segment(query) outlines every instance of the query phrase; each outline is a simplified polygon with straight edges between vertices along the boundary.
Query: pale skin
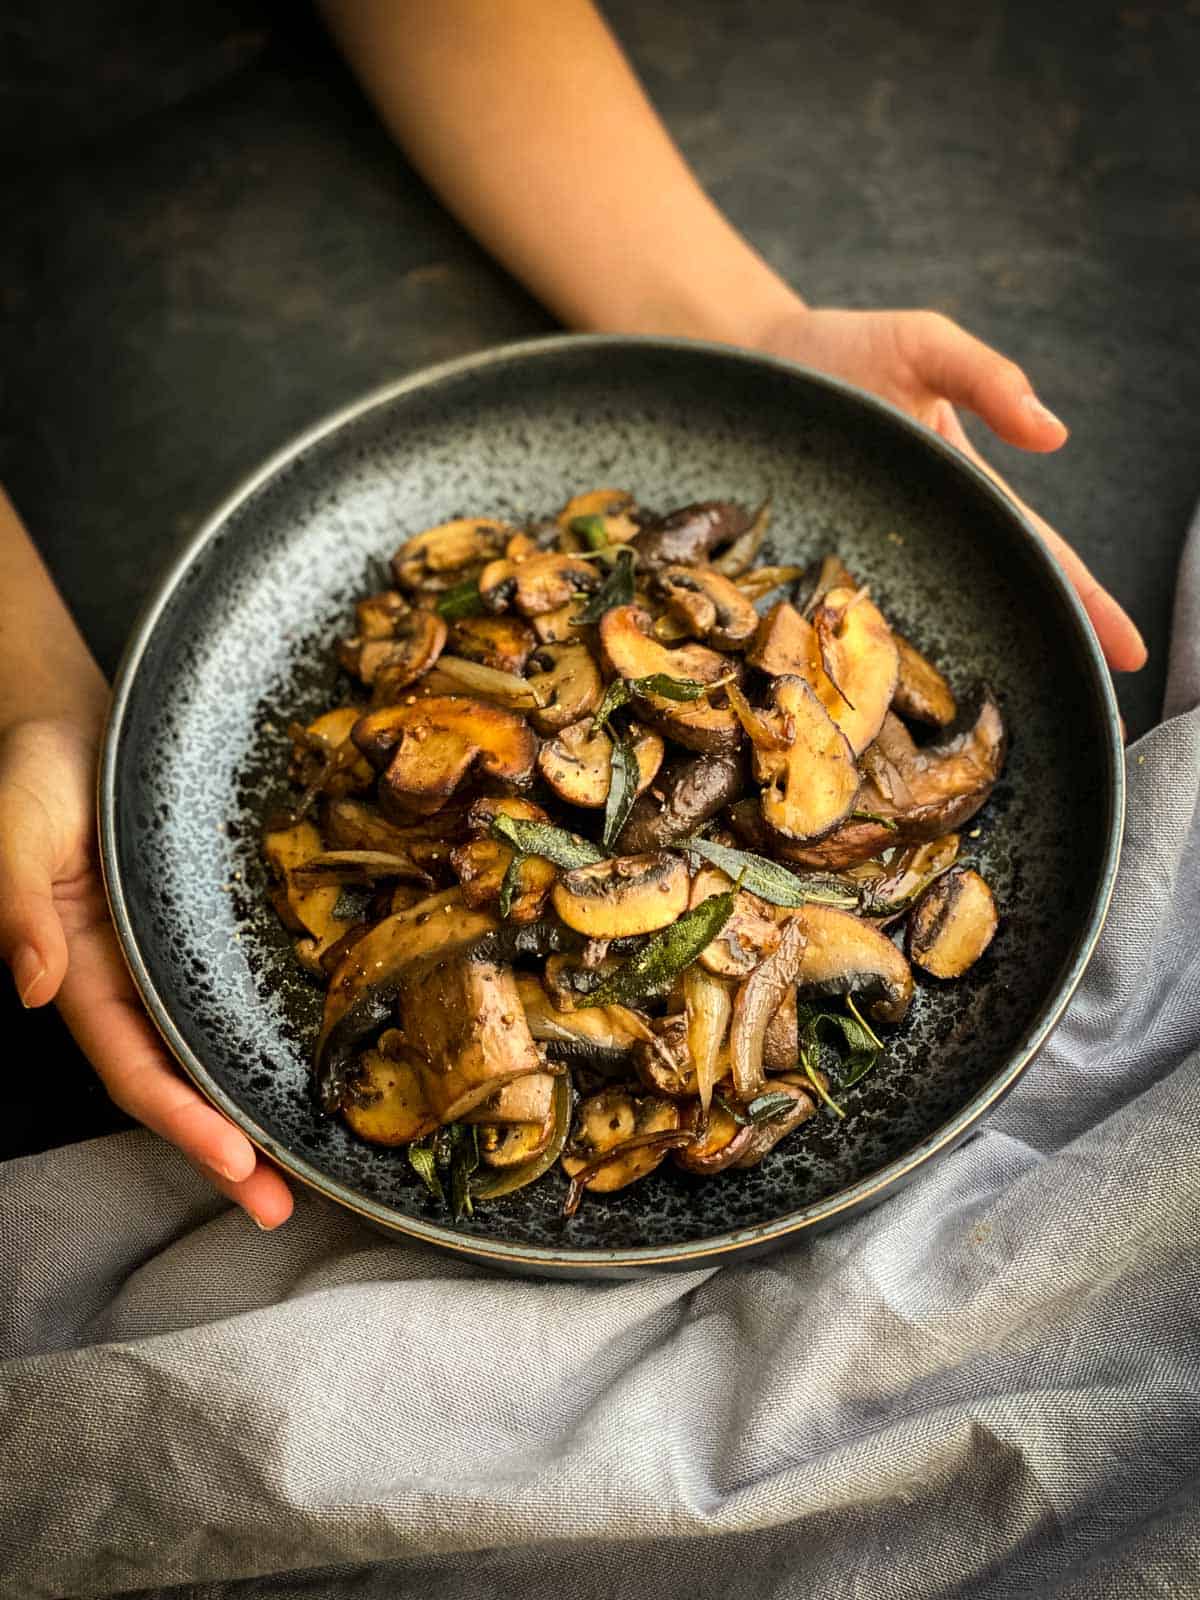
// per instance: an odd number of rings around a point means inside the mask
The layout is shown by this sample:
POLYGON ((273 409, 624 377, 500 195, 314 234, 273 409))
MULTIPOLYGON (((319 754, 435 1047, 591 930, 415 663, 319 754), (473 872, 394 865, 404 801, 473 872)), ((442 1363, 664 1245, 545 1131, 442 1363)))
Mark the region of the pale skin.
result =
MULTIPOLYGON (((1022 369, 947 319, 928 311, 859 312, 812 308, 768 266, 708 200, 665 131, 597 11, 585 0, 323 0, 326 21, 386 125, 446 204, 493 254, 568 326, 584 329, 699 337, 770 352, 840 376, 899 405, 978 461, 955 412, 964 406, 1009 444, 1043 453, 1062 447, 1068 431, 1040 402, 1022 369)), ((95 765, 108 688, 10 503, 0 493, 0 952, 27 1007, 55 1003, 117 1105, 177 1147, 262 1227, 274 1228, 290 1215, 292 1196, 279 1173, 176 1073, 138 1003, 108 917, 96 860, 93 798, 95 765)), ((1138 630, 1060 536, 1029 512, 1079 593, 1112 669, 1137 670, 1146 658, 1138 630)))

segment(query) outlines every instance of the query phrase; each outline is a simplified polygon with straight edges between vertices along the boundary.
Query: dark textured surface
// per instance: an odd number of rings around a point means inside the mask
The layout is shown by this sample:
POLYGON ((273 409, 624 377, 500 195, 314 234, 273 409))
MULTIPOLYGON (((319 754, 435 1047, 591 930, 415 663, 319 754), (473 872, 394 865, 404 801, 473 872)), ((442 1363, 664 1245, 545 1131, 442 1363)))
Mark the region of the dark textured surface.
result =
POLYGON ((377 562, 422 527, 473 512, 518 519, 552 511, 583 486, 618 480, 650 508, 712 497, 754 503, 769 485, 777 508, 771 534, 779 560, 807 562, 835 546, 905 633, 949 669, 961 691, 983 681, 994 687, 1013 735, 1004 777, 964 850, 991 882, 1005 919, 1001 935, 963 983, 926 983, 879 1071, 847 1095, 845 1121, 819 1116, 752 1171, 700 1182, 665 1166, 650 1179, 563 1220, 561 1175, 478 1212, 457 1231, 515 1245, 590 1251, 662 1247, 760 1227, 869 1179, 928 1140, 995 1081, 1060 1002, 1060 986, 1093 925, 1112 839, 1110 722, 1081 627, 1019 532, 944 450, 854 397, 751 360, 684 348, 562 341, 450 375, 366 411, 308 448, 236 508, 184 570, 147 640, 118 719, 102 795, 112 823, 110 870, 122 893, 148 996, 201 1072, 245 1118, 260 1144, 337 1182, 352 1200, 441 1223, 446 1213, 423 1193, 402 1155, 361 1144, 338 1121, 319 1123, 312 1108, 308 1071, 321 994, 302 974, 267 899, 258 843, 263 818, 283 797, 287 720, 328 708, 339 689, 330 649, 377 562), (1058 692, 1051 701, 1025 665, 1038 652, 1058 692))
MULTIPOLYGON (((0 236, 0 468, 102 661, 112 668, 136 612, 175 547, 238 477, 316 416, 407 369, 548 326, 546 316, 469 241, 406 168, 318 31, 293 9, 239 1, 161 11, 147 40, 147 11, 128 0, 105 7, 15 2, 0 21, 0 122, 5 210, 0 236)), ((1152 647, 1151 667, 1118 689, 1133 734, 1159 711, 1174 556, 1199 482, 1193 424, 1200 402, 1195 292, 1200 282, 1200 196, 1195 173, 1200 16, 1195 0, 1137 5, 849 1, 835 9, 764 0, 750 13, 732 0, 653 8, 619 0, 606 8, 673 131, 726 212, 816 304, 940 306, 1023 362, 1075 431, 1061 456, 1032 459, 995 446, 993 456, 1127 603, 1152 647)), ((3 1021, 15 1058, 40 1066, 0 1133, 0 1152, 29 1149, 119 1124, 50 1017, 23 1018, 8 1001, 3 1021)))

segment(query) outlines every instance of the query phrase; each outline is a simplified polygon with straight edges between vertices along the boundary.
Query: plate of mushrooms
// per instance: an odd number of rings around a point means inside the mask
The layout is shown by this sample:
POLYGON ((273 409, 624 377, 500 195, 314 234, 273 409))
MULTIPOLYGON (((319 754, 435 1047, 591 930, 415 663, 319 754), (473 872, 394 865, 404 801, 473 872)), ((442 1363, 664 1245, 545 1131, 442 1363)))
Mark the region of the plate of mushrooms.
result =
POLYGON ((1119 730, 1107 675, 1078 603, 1020 514, 958 453, 878 400, 794 366, 694 342, 578 337, 513 346, 405 380, 330 419, 271 461, 218 510, 169 574, 130 645, 118 684, 100 777, 102 849, 113 912, 136 983, 183 1070, 285 1170, 380 1226, 522 1272, 616 1274, 691 1265, 769 1246, 872 1205, 969 1134, 1033 1059, 1083 971, 1112 889, 1122 808, 1119 730))

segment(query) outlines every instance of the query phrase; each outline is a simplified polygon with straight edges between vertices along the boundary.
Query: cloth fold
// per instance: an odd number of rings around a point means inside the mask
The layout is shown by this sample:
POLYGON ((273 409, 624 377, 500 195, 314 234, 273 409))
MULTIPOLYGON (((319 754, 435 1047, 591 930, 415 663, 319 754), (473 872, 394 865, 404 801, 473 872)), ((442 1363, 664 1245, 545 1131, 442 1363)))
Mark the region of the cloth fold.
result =
POLYGON ((631 1283, 567 1284, 505 1279, 455 1259, 387 1241, 335 1207, 302 1193, 292 1222, 267 1236, 225 1206, 174 1152, 140 1131, 51 1152, 0 1167, 0 1592, 5 1596, 324 1596, 555 1597, 971 1596, 973 1600, 1195 1594, 1200 1570, 1200 1180, 1197 1069, 1200 1064, 1200 526, 1184 552, 1166 721, 1129 751, 1128 837, 1111 914, 1079 993, 1040 1059, 979 1133, 874 1213, 761 1261, 631 1283))

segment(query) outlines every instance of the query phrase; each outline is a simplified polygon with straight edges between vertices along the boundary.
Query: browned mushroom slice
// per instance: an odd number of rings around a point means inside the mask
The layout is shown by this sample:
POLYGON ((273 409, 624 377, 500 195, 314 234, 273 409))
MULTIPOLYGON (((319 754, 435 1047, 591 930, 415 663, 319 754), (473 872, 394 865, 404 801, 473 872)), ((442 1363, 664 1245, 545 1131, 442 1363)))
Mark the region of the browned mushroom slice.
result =
POLYGON ((893 631, 893 636, 898 652, 899 670, 892 706, 899 713, 914 720, 940 727, 952 724, 957 713, 956 701, 949 684, 941 672, 904 637, 893 631))
POLYGON ((688 1023, 684 1013, 661 1018, 653 1027, 650 1037, 637 1042, 633 1050, 633 1061, 639 1080, 651 1092, 669 1099, 692 1100, 698 1096, 699 1088, 697 1076, 688 1045, 688 1023))
POLYGON ((762 1090, 766 1032, 777 1012, 795 992, 807 942, 807 926, 799 915, 792 911, 780 924, 778 944, 739 987, 734 1001, 730 1037, 731 1068, 734 1086, 743 1099, 749 1100, 762 1090))
MULTIPOLYGON (((611 672, 627 680, 636 680, 659 674, 673 679, 715 684, 729 677, 733 667, 728 659, 700 644, 689 644, 671 650, 649 636, 650 618, 641 608, 631 605, 612 608, 600 619, 599 631, 602 650, 611 672)), ((714 755, 732 755, 741 741, 741 729, 731 708, 714 706, 708 697, 682 702, 659 695, 646 694, 638 696, 643 716, 667 736, 686 747, 714 755)))
POLYGON ((917 748, 896 717, 886 718, 880 740, 902 776, 910 797, 903 807, 895 805, 871 780, 864 783, 855 806, 865 817, 852 820, 820 843, 798 850, 785 848, 786 859, 819 870, 838 870, 873 857, 893 844, 933 839, 963 826, 986 802, 1002 769, 1006 742, 1003 721, 996 702, 985 691, 974 718, 958 732, 936 744, 917 748))
POLYGON ((545 1048, 548 1055, 566 1062, 610 1072, 626 1064, 641 1035, 630 1026, 634 1015, 619 1007, 588 1006, 586 995, 580 997, 574 1009, 564 1011, 558 1007, 538 978, 532 974, 521 973, 517 975, 518 989, 532 1037, 545 1048))
POLYGON ((676 757, 663 769, 650 789, 635 802, 617 843, 624 853, 640 853, 669 846, 695 833, 736 798, 743 784, 743 763, 735 757, 709 757, 696 755, 676 757))
POLYGON ((271 897, 275 908, 288 930, 300 936, 295 947, 301 963, 310 971, 322 975, 321 957, 346 934, 357 919, 339 917, 336 913, 342 890, 337 882, 320 885, 304 884, 303 867, 323 854, 323 845, 319 831, 311 822, 302 821, 286 828, 269 831, 263 841, 264 854, 270 869, 280 879, 271 897))
POLYGON ((680 1130, 680 1113, 676 1104, 655 1096, 637 1096, 623 1088, 608 1088, 581 1102, 569 1143, 561 1159, 565 1173, 590 1193, 612 1193, 649 1174, 663 1161, 669 1147, 666 1137, 680 1130))
POLYGON ((552 644, 578 641, 580 637, 579 617, 586 602, 581 598, 576 598, 564 605, 547 612, 532 619, 532 627, 540 644, 552 644))
POLYGON ((670 925, 688 908, 689 884, 688 868, 681 856, 665 853, 613 858, 563 874, 551 892, 555 911, 565 925, 593 939, 608 940, 654 932, 670 925))
POLYGON ((680 622, 691 636, 708 641, 717 648, 735 650, 742 648, 754 635, 759 624, 759 617, 753 605, 731 580, 707 566, 688 567, 672 565, 664 568, 656 575, 653 587, 665 604, 669 614, 680 622))
POLYGON ((648 566, 693 565, 703 562, 714 549, 737 538, 749 528, 752 518, 744 508, 733 503, 712 501, 690 504, 649 522, 632 540, 641 561, 648 566))
MULTIPOLYGON (((585 720, 565 728, 553 739, 543 744, 538 757, 538 767, 543 778, 561 799, 570 804, 586 808, 605 806, 611 785, 613 740, 601 729, 593 734, 591 721, 585 720)), ((637 792, 644 790, 655 777, 663 756, 663 741, 658 734, 631 727, 631 737, 638 764, 637 792)))
POLYGON ((900 1022, 907 1012, 913 994, 913 980, 909 964, 899 949, 873 925, 844 910, 810 903, 791 914, 800 921, 806 941, 796 981, 800 995, 861 997, 874 1020, 891 1023, 900 1022))
POLYGON ((862 590, 835 588, 827 593, 814 612, 813 627, 819 646, 823 673, 814 684, 819 697, 858 755, 876 738, 895 691, 898 672, 898 652, 887 621, 862 590))
POLYGON ((342 641, 338 648, 338 659, 343 668, 369 686, 379 681, 385 683, 388 694, 397 694, 429 670, 441 653, 446 642, 447 630, 445 622, 433 611, 413 611, 396 619, 392 635, 386 638, 359 638, 342 641))
POLYGON ((597 588, 602 579, 594 564, 567 553, 553 551, 536 554, 518 562, 501 559, 489 563, 479 577, 480 598, 486 610, 493 612, 505 611, 512 605, 526 618, 536 617, 565 605, 576 595, 597 588))
POLYGON ((530 1122, 505 1125, 487 1124, 479 1128, 479 1148, 482 1161, 489 1167, 502 1170, 519 1166, 541 1154, 546 1148, 553 1134, 555 1123, 553 1106, 542 1124, 530 1122))
POLYGON ((891 862, 876 875, 868 876, 863 883, 860 901, 860 913, 875 918, 889 919, 903 913, 934 879, 954 864, 959 850, 959 836, 953 832, 937 839, 903 848, 891 862))
POLYGON ((373 805, 347 797, 326 800, 321 813, 321 833, 331 849, 378 851, 408 855, 420 868, 435 873, 448 863, 450 847, 465 834, 466 809, 448 807, 432 819, 416 823, 400 823, 387 819, 373 805))
POLYGON ((398 1037, 394 1031, 380 1039, 379 1047, 365 1051, 360 1058, 358 1075, 349 1083, 343 1103, 343 1116, 350 1128, 363 1139, 386 1146, 404 1145, 424 1137, 438 1126, 427 1100, 419 1058, 401 1047, 387 1048, 398 1037))
MULTIPOLYGON (((748 1136, 740 1146, 731 1164, 735 1169, 744 1170, 757 1164, 785 1137, 801 1124, 817 1114, 818 1104, 810 1082, 800 1075, 785 1075, 772 1078, 769 1087, 771 1093, 787 1093, 793 1101, 793 1108, 764 1120, 753 1123, 744 1131, 748 1136)), ((820 1075, 823 1088, 827 1083, 824 1073, 820 1075)))
POLYGON ((366 714, 354 725, 354 742, 376 767, 385 768, 380 784, 396 813, 422 817, 440 809, 468 775, 475 769, 488 777, 522 787, 533 775, 538 743, 523 717, 511 711, 466 697, 428 697, 366 714))
POLYGON ((937 879, 918 904, 909 922, 908 947, 912 960, 935 977, 946 979, 959 977, 975 963, 988 947, 997 929, 998 919, 994 898, 984 879, 974 870, 955 867, 937 879))
POLYGON ((861 782, 850 745, 808 683, 800 677, 784 676, 772 681, 776 721, 784 748, 755 745, 753 759, 755 775, 764 786, 761 797, 762 816, 769 828, 793 841, 822 836, 844 819, 852 808, 861 782))
POLYGON ((638 525, 631 514, 635 506, 633 495, 627 491, 615 489, 598 489, 574 495, 558 514, 557 522, 562 534, 571 532, 571 523, 578 518, 599 518, 603 525, 605 535, 609 543, 623 543, 634 537, 638 530, 638 525))
MULTIPOLYGON (((468 814, 468 825, 473 837, 451 850, 450 859, 461 884, 464 901, 473 908, 497 909, 514 855, 511 846, 492 837, 489 830, 495 817, 502 814, 522 820, 545 822, 549 819, 542 808, 518 797, 488 797, 475 802, 468 814)), ((534 921, 541 913, 557 874, 554 864, 541 857, 527 855, 517 868, 507 918, 518 925, 534 921)))
MULTIPOLYGON (((741 1126, 724 1106, 714 1104, 692 1142, 673 1152, 673 1161, 686 1171, 702 1176, 714 1175, 733 1165, 748 1146, 753 1129, 750 1125, 741 1126)), ((689 1111, 687 1120, 695 1126, 695 1111, 689 1111)))
POLYGON ((397 590, 388 590, 366 596, 355 604, 356 633, 362 640, 390 638, 399 619, 409 611, 409 604, 397 590))
POLYGON ((451 626, 447 649, 455 656, 476 662, 500 672, 519 675, 536 645, 536 638, 530 626, 518 618, 509 615, 489 616, 461 618, 451 626))
POLYGON ((600 672, 587 647, 581 641, 541 646, 531 657, 527 666, 528 681, 539 697, 539 707, 530 713, 530 720, 542 735, 551 735, 577 722, 598 708, 603 695, 603 683, 600 672))
MULTIPOLYGON (((699 959, 706 969, 715 975, 736 978, 746 977, 778 946, 781 931, 761 900, 742 889, 735 897, 733 911, 717 936, 702 952, 699 959)), ((717 895, 726 893, 732 888, 732 880, 718 868, 704 864, 692 880, 689 902, 690 909, 717 895)))
POLYGON ((787 675, 803 677, 811 683, 821 671, 819 646, 814 629, 790 602, 782 601, 772 606, 758 625, 753 642, 746 654, 747 661, 772 677, 787 675))
POLYGON ((392 570, 396 583, 403 589, 438 591, 450 588, 472 575, 500 553, 516 530, 502 522, 487 518, 460 518, 422 532, 402 545, 392 558, 392 570))
POLYGON ((407 1046, 421 1064, 421 1074, 431 1112, 441 1124, 459 1119, 486 1102, 489 1122, 543 1121, 549 1110, 552 1083, 529 1032, 511 968, 463 953, 435 957, 408 968, 399 986, 396 1004, 398 1024, 407 1046), (540 1109, 533 1115, 529 1104, 504 1106, 497 1092, 518 1079, 541 1078, 536 1098, 540 1109))
POLYGON ((764 1038, 763 1059, 764 1070, 769 1073, 787 1072, 798 1064, 800 1057, 796 987, 793 983, 786 991, 779 1005, 767 1025, 764 1038))
POLYGON ((351 742, 351 731, 361 715, 360 708, 346 705, 322 714, 304 728, 294 724, 289 730, 293 738, 293 749, 289 777, 307 789, 318 790, 325 795, 343 795, 367 789, 371 783, 371 769, 351 742))

